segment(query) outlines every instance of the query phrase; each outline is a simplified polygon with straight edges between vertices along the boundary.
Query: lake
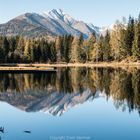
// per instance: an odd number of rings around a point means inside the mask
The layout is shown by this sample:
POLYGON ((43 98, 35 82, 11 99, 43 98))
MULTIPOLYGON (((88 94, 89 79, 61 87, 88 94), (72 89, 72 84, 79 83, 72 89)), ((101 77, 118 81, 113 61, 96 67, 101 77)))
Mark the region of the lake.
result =
POLYGON ((80 68, 58 68, 56 72, 36 72, 30 73, 0 72, 0 127, 4 127, 4 133, 0 132, 0 139, 3 140, 71 140, 140 140, 140 70, 135 69, 127 70, 129 69, 95 68, 80 68))

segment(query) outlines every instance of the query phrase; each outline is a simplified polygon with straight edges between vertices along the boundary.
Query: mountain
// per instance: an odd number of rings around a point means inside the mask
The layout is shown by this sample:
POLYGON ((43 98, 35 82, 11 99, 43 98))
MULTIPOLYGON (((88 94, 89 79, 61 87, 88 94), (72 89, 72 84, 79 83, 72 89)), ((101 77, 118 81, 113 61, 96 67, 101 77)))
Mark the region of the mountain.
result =
POLYGON ((100 33, 100 28, 95 26, 92 24, 89 25, 82 21, 79 21, 75 19, 69 15, 63 12, 63 10, 59 9, 58 10, 54 9, 48 12, 43 12, 42 14, 32 13, 26 13, 15 18, 11 20, 4 24, 0 24, 0 35, 10 36, 14 35, 21 35, 29 37, 35 37, 46 36, 46 35, 51 37, 59 35, 72 34, 70 35, 78 36, 82 33, 84 36, 84 38, 88 38, 93 32, 96 33, 97 37, 100 33))

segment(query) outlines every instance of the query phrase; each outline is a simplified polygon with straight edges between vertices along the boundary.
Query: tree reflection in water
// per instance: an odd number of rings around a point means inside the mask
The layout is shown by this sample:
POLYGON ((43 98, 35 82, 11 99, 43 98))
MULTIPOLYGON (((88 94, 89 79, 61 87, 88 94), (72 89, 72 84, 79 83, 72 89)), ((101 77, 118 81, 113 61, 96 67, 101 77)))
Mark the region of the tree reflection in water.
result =
POLYGON ((121 108, 123 112, 124 111, 129 108, 129 112, 136 110, 140 113, 140 70, 134 69, 128 72, 125 70, 120 69, 104 68, 79 68, 58 68, 57 72, 41 73, 24 73, 26 74, 20 73, 0 73, 0 100, 6 102, 23 110, 28 111, 38 111, 43 109, 45 111, 47 110, 54 115, 61 115, 70 108, 78 104, 84 103, 88 100, 92 100, 101 96, 103 96, 107 99, 112 98, 114 103, 114 105, 117 109, 121 108))

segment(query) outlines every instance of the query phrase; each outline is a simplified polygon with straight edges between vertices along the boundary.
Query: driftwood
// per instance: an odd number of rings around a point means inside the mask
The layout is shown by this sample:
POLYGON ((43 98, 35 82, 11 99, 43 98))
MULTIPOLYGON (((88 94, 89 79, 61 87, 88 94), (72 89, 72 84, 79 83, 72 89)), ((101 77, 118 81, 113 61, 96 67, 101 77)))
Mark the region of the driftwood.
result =
POLYGON ((24 133, 31 133, 31 131, 27 130, 25 130, 24 133))

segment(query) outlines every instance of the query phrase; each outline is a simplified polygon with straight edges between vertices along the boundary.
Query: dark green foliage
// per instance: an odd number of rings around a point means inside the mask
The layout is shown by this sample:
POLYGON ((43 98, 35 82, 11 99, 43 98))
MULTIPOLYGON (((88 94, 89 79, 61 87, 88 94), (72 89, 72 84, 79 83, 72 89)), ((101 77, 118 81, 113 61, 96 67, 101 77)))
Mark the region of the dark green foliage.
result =
POLYGON ((127 52, 125 46, 125 38, 126 30, 125 29, 121 29, 121 40, 120 41, 121 45, 119 49, 119 60, 122 60, 126 58, 127 56, 127 52))
POLYGON ((134 20, 130 15, 128 24, 125 35, 125 41, 124 39, 125 43, 125 48, 127 53, 126 54, 127 56, 131 56, 132 54, 132 47, 134 39, 134 20))
POLYGON ((135 25, 135 32, 133 45, 132 50, 133 55, 135 59, 140 59, 140 14, 138 20, 136 20, 135 25))
POLYGON ((64 35, 66 36, 62 36, 62 40, 60 50, 61 55, 61 59, 63 62, 67 62, 67 64, 70 60, 70 57, 71 47, 73 39, 73 36, 69 35, 64 35))
POLYGON ((49 47, 49 51, 50 53, 49 58, 51 62, 56 62, 57 58, 56 57, 57 51, 56 53, 55 43, 53 42, 51 42, 49 47))
POLYGON ((101 50, 100 61, 103 61, 103 43, 104 37, 101 35, 99 39, 99 42, 98 42, 101 47, 101 50))
POLYGON ((21 36, 16 36, 18 37, 0 37, 0 63, 37 63, 35 62, 39 63, 56 62, 56 50, 54 42, 50 42, 50 44, 45 38, 37 39, 27 39, 21 36))

